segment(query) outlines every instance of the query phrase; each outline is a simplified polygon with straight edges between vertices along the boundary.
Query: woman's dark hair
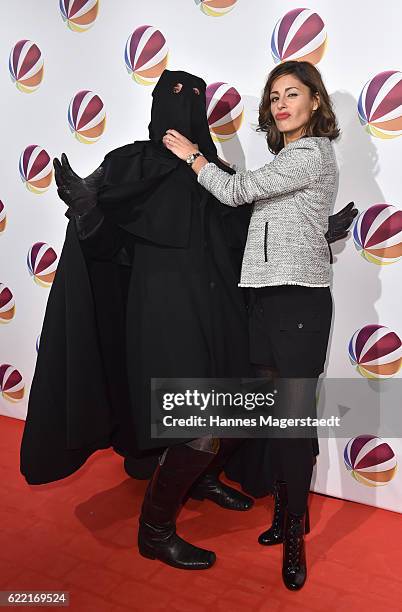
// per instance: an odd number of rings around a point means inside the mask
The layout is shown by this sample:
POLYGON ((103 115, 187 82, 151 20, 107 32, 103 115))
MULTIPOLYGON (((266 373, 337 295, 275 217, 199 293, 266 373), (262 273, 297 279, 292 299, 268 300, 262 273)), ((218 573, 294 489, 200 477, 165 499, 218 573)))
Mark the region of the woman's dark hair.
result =
POLYGON ((259 107, 259 114, 257 131, 266 132, 266 139, 270 152, 276 154, 284 147, 284 137, 277 127, 271 111, 270 95, 273 83, 278 77, 289 74, 293 74, 310 89, 312 96, 319 94, 319 106, 312 115, 305 127, 303 137, 316 136, 325 136, 332 140, 338 137, 340 132, 330 98, 322 80, 321 74, 314 65, 306 61, 285 61, 274 68, 268 76, 259 107))

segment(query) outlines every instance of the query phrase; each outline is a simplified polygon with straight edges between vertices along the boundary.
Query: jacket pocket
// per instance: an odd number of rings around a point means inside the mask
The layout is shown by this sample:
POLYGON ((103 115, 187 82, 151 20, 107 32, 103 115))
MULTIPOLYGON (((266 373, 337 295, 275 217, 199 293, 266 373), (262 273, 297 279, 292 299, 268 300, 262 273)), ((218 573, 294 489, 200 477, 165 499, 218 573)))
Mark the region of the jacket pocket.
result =
POLYGON ((267 262, 268 260, 268 256, 267 252, 268 246, 267 247, 268 241, 268 222, 265 222, 264 235, 264 261, 267 262))
POLYGON ((296 313, 286 314, 287 313, 280 315, 280 331, 288 331, 300 333, 309 332, 320 332, 320 317, 319 313, 302 313, 298 314, 296 313))

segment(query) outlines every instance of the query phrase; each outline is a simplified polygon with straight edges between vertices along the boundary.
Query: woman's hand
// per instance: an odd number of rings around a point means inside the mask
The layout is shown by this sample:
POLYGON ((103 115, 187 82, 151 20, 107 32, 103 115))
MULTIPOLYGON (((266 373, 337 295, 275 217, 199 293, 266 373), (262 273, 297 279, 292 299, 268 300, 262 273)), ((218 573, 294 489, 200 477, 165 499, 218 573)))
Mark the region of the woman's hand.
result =
POLYGON ((193 143, 185 137, 175 130, 169 129, 166 133, 162 140, 166 148, 173 152, 176 156, 185 161, 189 155, 198 151, 197 145, 193 143))

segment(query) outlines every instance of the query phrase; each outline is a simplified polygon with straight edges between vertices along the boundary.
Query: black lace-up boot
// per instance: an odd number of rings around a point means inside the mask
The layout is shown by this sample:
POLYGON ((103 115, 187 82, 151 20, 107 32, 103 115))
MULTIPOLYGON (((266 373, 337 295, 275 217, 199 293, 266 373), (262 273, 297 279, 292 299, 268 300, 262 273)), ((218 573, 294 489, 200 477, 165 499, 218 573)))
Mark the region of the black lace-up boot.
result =
POLYGON ((285 481, 276 481, 274 487, 273 495, 274 501, 274 510, 272 524, 269 529, 260 534, 258 541, 261 545, 268 546, 284 542, 283 541, 284 527, 287 503, 287 489, 285 481))
POLYGON ((291 590, 298 590, 302 588, 306 580, 307 574, 304 537, 305 531, 305 524, 306 514, 293 514, 287 511, 285 523, 283 550, 283 563, 282 574, 284 583, 287 588, 291 590))
MULTIPOLYGON (((273 495, 274 499, 274 511, 272 524, 269 529, 260 534, 258 541, 261 545, 268 546, 278 544, 283 542, 284 534, 285 520, 287 505, 287 487, 285 481, 276 481, 274 487, 273 495)), ((305 532, 307 535, 310 531, 309 511, 307 506, 305 524, 305 532)))

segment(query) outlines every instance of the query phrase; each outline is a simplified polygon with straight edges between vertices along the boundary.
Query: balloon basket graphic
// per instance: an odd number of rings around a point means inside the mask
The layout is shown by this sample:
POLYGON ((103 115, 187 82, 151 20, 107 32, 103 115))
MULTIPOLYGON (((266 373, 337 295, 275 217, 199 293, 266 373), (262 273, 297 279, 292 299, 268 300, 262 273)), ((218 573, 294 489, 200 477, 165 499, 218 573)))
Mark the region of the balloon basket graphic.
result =
POLYGON ((152 69, 143 71, 139 70, 134 72, 126 66, 127 70, 134 82, 140 85, 151 86, 156 84, 160 77, 162 73, 167 67, 169 60, 169 53, 167 53, 164 59, 156 66, 152 69))
POLYGON ((80 132, 73 129, 69 125, 70 131, 76 140, 82 144, 93 144, 97 143, 103 134, 106 128, 106 117, 98 124, 97 129, 101 129, 101 133, 99 136, 93 137, 90 136, 91 130, 84 131, 80 132))
POLYGON ((23 82, 17 81, 12 77, 11 78, 11 79, 13 83, 20 92, 24 93, 31 94, 37 91, 38 90, 40 85, 43 80, 44 74, 44 67, 42 67, 42 68, 38 74, 40 81, 39 85, 33 86, 29 86, 24 84, 23 82))
POLYGON ((49 188, 52 182, 53 178, 53 169, 50 174, 47 178, 40 181, 28 181, 21 179, 27 189, 27 190, 36 195, 41 195, 45 193, 49 188), (47 186, 40 186, 44 184, 47 186))
POLYGON ((203 13, 208 16, 217 17, 223 16, 227 14, 232 11, 236 4, 238 0, 195 0, 196 5, 200 8, 203 13))
POLYGON ((44 288, 48 288, 51 286, 54 279, 54 274, 53 277, 50 275, 49 276, 49 280, 46 280, 46 276, 42 279, 32 274, 34 282, 39 286, 43 287, 44 288))
POLYGON ((237 133, 240 129, 243 123, 244 119, 244 111, 242 111, 240 115, 234 120, 225 125, 220 134, 219 128, 215 128, 215 132, 211 130, 211 136, 214 142, 221 143, 226 142, 232 139, 237 133))

